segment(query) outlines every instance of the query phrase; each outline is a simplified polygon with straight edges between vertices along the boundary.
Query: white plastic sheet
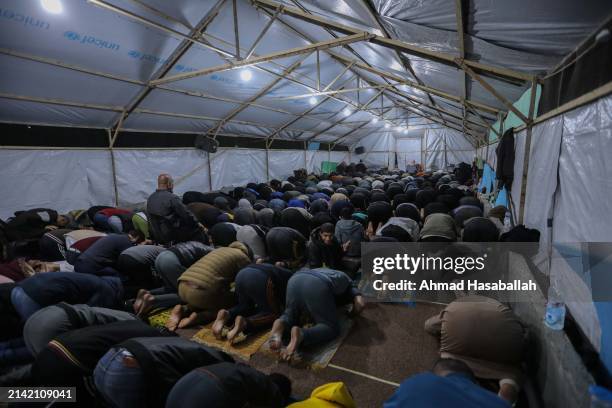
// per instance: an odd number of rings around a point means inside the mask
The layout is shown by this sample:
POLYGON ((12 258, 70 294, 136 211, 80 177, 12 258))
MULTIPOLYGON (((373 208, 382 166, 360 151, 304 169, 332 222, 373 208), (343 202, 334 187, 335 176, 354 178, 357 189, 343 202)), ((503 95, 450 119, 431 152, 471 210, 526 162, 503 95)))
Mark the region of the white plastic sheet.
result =
POLYGON ((408 164, 412 164, 413 160, 416 163, 421 163, 422 158, 421 155, 421 138, 412 138, 410 139, 396 139, 396 151, 398 163, 398 167, 400 170, 404 170, 408 164))
POLYGON ((62 212, 78 209, 86 209, 93 205, 114 205, 113 180, 111 170, 110 153, 106 151, 58 150, 0 150, 0 176, 4 182, 0 184, 0 219, 12 216, 15 211, 40 207, 55 209, 62 212))
POLYGON ((270 150, 268 154, 269 162, 269 175, 270 179, 276 179, 281 180, 285 179, 293 174, 293 170, 297 168, 305 168, 305 155, 304 151, 294 150, 280 151, 282 150, 270 150))
POLYGON ((203 191, 209 190, 209 186, 207 154, 201 151, 190 149, 179 149, 175 150, 114 150, 117 178, 117 185, 119 200, 119 205, 132 205, 145 202, 148 197, 156 188, 157 176, 162 173, 168 173, 173 177, 175 184, 174 192, 180 196, 185 192, 190 190, 203 191))
POLYGON ((557 117, 536 126, 532 129, 532 134, 524 213, 524 224, 529 228, 534 228, 540 231, 540 247, 546 250, 551 241, 551 230, 548 226, 548 221, 552 216, 555 192, 557 188, 557 178, 558 160, 563 130, 563 117, 557 117))
POLYGON ((230 149, 219 149, 216 153, 211 155, 212 190, 216 190, 226 186, 234 186, 245 185, 250 182, 254 182, 258 183, 266 181, 266 177, 265 162, 266 158, 264 150, 230 149))
POLYGON ((608 242, 612 236, 612 218, 607 215, 612 213, 612 201, 609 196, 612 189, 612 164, 610 160, 612 156, 612 97, 608 97, 565 114, 563 120, 563 136, 559 161, 559 176, 560 184, 555 209, 553 232, 553 240, 563 242, 599 241, 608 242))

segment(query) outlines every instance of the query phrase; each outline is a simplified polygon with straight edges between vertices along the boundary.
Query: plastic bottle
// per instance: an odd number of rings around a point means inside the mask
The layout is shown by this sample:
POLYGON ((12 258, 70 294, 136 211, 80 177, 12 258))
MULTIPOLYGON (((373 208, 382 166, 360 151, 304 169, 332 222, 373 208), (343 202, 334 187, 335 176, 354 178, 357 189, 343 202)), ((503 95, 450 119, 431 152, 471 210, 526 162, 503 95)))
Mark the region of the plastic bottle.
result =
POLYGON ((564 323, 566 311, 565 304, 561 302, 553 302, 549 301, 547 304, 545 317, 544 318, 544 322, 546 326, 553 330, 562 330, 564 327, 564 323))
POLYGON ((504 219, 503 228, 502 234, 507 232, 512 228, 511 223, 511 213, 508 211, 506 211, 504 219))

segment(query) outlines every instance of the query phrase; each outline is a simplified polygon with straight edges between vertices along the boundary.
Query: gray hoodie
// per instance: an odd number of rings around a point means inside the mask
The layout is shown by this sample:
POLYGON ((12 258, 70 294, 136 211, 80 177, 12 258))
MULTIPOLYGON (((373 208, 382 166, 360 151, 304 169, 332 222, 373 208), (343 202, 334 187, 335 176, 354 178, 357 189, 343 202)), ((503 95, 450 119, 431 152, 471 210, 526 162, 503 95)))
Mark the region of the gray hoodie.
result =
POLYGON ((351 243, 346 254, 347 256, 356 257, 361 255, 361 243, 364 239, 363 238, 364 234, 363 227, 360 223, 354 220, 350 220, 340 219, 335 226, 335 235, 340 244, 343 245, 350 240, 351 243))

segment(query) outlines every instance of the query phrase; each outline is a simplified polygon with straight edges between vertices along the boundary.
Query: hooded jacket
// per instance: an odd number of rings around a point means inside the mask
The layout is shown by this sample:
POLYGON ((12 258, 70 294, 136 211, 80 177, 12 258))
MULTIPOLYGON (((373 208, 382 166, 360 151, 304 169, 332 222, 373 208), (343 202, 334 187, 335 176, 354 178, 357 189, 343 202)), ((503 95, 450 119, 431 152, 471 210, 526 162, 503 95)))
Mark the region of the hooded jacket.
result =
POLYGON ((320 228, 316 228, 310 235, 310 241, 308 245, 308 263, 311 268, 327 267, 333 269, 341 269, 341 261, 343 254, 342 248, 336 237, 334 236, 330 245, 325 244, 321 239, 320 234, 320 228))
POLYGON ((377 230, 376 235, 381 236, 385 236, 384 232, 388 227, 392 226, 396 226, 401 228, 410 235, 412 241, 416 241, 419 236, 419 227, 417 222, 410 218, 400 217, 391 217, 388 221, 377 230))
POLYGON ((352 219, 350 220, 341 219, 336 223, 335 230, 335 236, 341 246, 347 242, 351 242, 346 253, 347 256, 356 257, 361 255, 361 242, 364 241, 364 230, 362 224, 352 219))

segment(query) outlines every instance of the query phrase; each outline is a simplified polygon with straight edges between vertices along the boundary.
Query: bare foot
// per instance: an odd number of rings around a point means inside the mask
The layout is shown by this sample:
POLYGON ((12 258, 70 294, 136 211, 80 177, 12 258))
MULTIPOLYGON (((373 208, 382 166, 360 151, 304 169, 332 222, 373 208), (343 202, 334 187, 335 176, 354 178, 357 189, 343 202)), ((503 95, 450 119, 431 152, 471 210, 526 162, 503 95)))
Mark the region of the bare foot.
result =
POLYGON ((229 313, 226 309, 222 309, 218 311, 216 319, 212 326, 212 330, 213 334, 217 339, 221 339, 222 337, 222 332, 225 325, 229 319, 229 313))
POLYGON ((284 324, 282 320, 276 319, 273 324, 270 334, 269 343, 270 349, 274 351, 279 351, 282 346, 282 337, 284 329, 284 324))
POLYGON ((166 328, 172 332, 176 330, 183 316, 183 306, 181 305, 176 305, 172 310, 172 311, 168 320, 166 323, 166 328))
POLYGON ((364 298, 360 295, 357 295, 353 300, 353 308, 351 314, 354 316, 361 314, 361 313, 365 307, 366 303, 364 298))
POLYGON ((181 319, 178 325, 178 328, 181 329, 196 325, 197 324, 199 320, 199 316, 196 312, 192 312, 188 317, 181 319))
POLYGON ((291 338, 290 342, 285 350, 281 351, 281 357, 283 360, 288 361, 296 354, 297 350, 303 339, 303 334, 301 328, 297 326, 293 326, 291 330, 291 338))
POLYGON ((141 317, 147 314, 152 308, 155 301, 155 296, 148 292, 144 295, 140 308, 140 309, 137 313, 137 315, 141 317))
POLYGON ((139 314, 144 296, 145 294, 150 293, 145 289, 140 289, 137 294, 137 296, 135 301, 133 305, 134 312, 135 314, 139 314))
POLYGON ((235 338, 246 329, 247 323, 245 318, 241 316, 237 316, 235 320, 233 328, 227 333, 227 339, 231 344, 235 338))

